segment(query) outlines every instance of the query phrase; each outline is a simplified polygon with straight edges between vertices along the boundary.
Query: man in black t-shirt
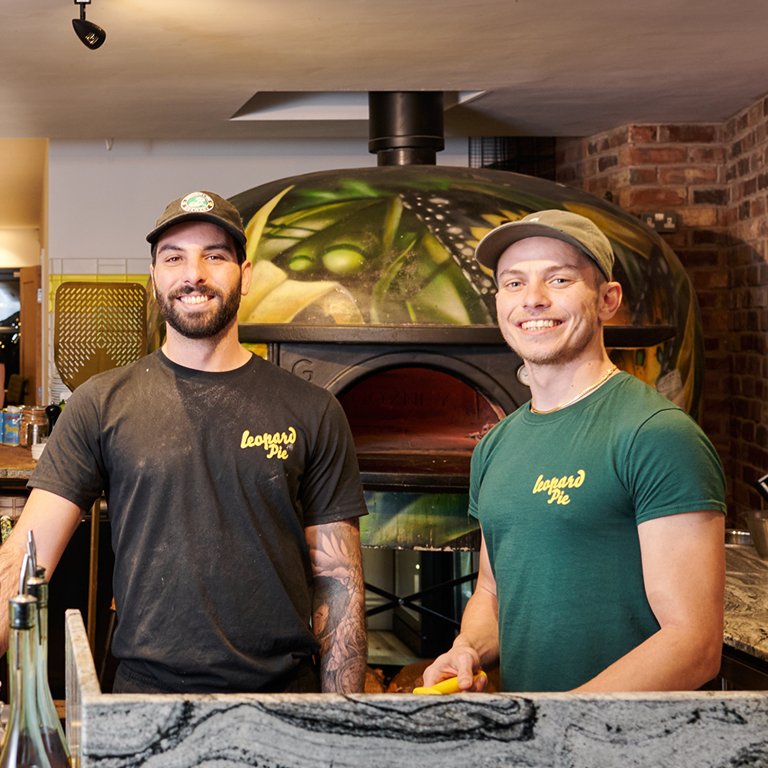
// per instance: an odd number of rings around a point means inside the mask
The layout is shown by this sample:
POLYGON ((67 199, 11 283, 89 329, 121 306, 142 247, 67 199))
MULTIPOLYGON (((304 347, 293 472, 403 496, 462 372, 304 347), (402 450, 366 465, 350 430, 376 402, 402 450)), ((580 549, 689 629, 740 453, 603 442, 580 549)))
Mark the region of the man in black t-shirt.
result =
POLYGON ((119 660, 115 692, 362 691, 366 656, 363 581, 357 518, 366 512, 351 434, 340 405, 329 393, 252 355, 238 343, 236 315, 240 300, 250 286, 251 264, 245 257, 245 236, 239 214, 227 201, 210 192, 196 192, 170 203, 150 234, 153 291, 168 328, 163 348, 134 364, 95 376, 73 393, 29 484, 33 490, 11 537, 0 551, 0 576, 5 597, 14 592, 28 528, 34 530, 39 561, 51 573, 83 513, 103 491, 107 495, 116 563, 113 583, 118 623, 112 650, 119 660), (313 659, 319 659, 319 680, 313 659))

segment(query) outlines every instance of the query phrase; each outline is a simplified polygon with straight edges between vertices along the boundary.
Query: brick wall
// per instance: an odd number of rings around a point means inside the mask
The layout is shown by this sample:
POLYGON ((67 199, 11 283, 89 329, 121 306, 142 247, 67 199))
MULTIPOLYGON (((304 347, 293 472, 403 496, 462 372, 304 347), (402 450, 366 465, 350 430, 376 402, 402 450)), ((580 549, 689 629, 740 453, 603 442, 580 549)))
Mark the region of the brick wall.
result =
POLYGON ((752 487, 754 480, 768 471, 768 307, 768 216, 766 212, 766 195, 768 191, 768 97, 764 97, 726 122, 722 127, 722 140, 726 150, 725 179, 730 194, 725 218, 730 238, 726 250, 729 268, 729 297, 728 312, 731 347, 729 364, 731 458, 734 464, 733 499, 739 509, 760 508, 760 499, 752 487))
POLYGON ((721 454, 728 479, 732 523, 740 525, 739 514, 746 509, 761 508, 761 499, 752 486, 756 478, 768 471, 768 216, 765 203, 768 192, 768 97, 762 98, 724 123, 673 125, 628 125, 586 139, 558 139, 558 181, 609 199, 633 214, 649 211, 675 211, 678 215, 678 231, 662 236, 675 251, 692 279, 700 306, 705 345, 705 372, 702 426, 721 454))

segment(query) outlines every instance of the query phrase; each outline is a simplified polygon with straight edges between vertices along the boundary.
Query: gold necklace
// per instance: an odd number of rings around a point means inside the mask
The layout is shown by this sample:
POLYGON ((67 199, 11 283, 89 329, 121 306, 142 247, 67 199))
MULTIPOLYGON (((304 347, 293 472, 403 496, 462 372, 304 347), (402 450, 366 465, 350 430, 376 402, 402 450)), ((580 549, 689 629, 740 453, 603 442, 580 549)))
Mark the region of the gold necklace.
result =
POLYGON ((589 386, 574 398, 551 409, 547 410, 537 410, 531 403, 530 407, 530 411, 537 414, 548 414, 557 411, 570 405, 599 387, 615 372, 619 369, 615 365, 610 369, 595 383, 589 386))

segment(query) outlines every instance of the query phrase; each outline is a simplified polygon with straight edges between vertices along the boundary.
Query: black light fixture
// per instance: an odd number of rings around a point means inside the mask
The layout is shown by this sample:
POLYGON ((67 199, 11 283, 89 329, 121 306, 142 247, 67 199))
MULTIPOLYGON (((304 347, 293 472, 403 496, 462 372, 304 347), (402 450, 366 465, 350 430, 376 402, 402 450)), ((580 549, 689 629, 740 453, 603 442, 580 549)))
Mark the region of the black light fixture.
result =
POLYGON ((85 4, 90 4, 91 0, 74 0, 75 4, 80 6, 80 18, 72 21, 74 29, 79 39, 90 49, 94 50, 100 47, 104 43, 106 36, 105 31, 101 28, 93 23, 86 20, 85 9, 85 4))

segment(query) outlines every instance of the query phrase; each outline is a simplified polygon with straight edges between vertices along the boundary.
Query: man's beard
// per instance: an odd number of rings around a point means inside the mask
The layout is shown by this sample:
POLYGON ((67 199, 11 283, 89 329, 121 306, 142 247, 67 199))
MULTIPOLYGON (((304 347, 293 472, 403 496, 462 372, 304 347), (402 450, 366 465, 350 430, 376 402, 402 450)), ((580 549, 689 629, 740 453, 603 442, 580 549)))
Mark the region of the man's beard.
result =
MULTIPOLYGON (((538 353, 531 353, 529 349, 525 354, 524 360, 532 364, 539 365, 560 365, 569 363, 577 359, 581 354, 590 344, 594 339, 597 334, 602 332, 602 328, 598 327, 597 332, 591 333, 583 333, 576 337, 574 346, 538 353)), ((514 344, 512 337, 502 331, 502 333, 508 346, 522 358, 523 354, 514 344)))
POLYGON ((536 352, 534 344, 529 345, 524 357, 522 350, 517 348, 512 334, 507 332, 505 327, 500 324, 502 335, 509 347, 527 362, 536 365, 562 365, 570 363, 577 359, 590 345, 598 335, 602 336, 603 328, 597 317, 597 304, 594 309, 592 320, 588 325, 581 327, 569 341, 569 346, 564 345, 558 348, 536 352))
POLYGON ((190 287, 186 289, 179 290, 168 296, 156 295, 160 312, 167 324, 184 337, 192 339, 212 338, 228 327, 237 314, 241 298, 241 279, 237 286, 228 296, 224 296, 220 291, 204 286, 194 289, 190 287), (177 297, 190 293, 195 293, 216 297, 221 300, 214 309, 203 312, 186 313, 177 308, 177 297))

